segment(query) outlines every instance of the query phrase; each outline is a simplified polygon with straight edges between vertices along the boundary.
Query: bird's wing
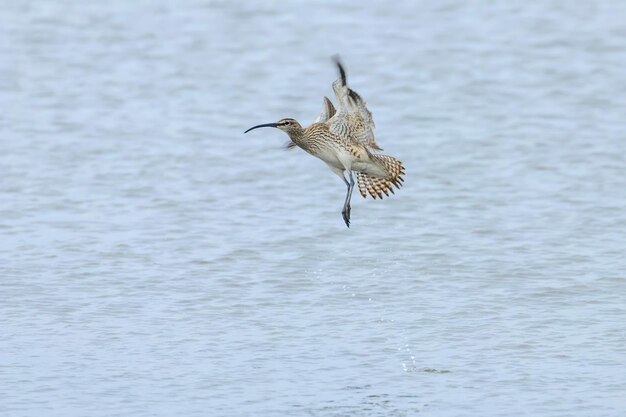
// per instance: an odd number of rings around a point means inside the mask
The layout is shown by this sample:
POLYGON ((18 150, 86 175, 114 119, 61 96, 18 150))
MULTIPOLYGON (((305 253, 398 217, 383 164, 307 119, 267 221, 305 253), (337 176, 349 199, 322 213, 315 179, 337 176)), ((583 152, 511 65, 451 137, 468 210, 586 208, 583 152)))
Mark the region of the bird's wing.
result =
POLYGON ((348 87, 344 68, 337 58, 336 62, 341 77, 333 83, 333 89, 337 98, 338 106, 336 113, 328 121, 330 131, 345 138, 350 141, 367 147, 374 150, 382 150, 376 142, 374 130, 375 126, 371 112, 367 109, 366 102, 355 91, 348 87))
POLYGON ((330 100, 326 97, 324 97, 324 101, 321 113, 319 115, 314 122, 315 123, 322 123, 326 122, 335 115, 336 111, 335 107, 334 106, 330 100))

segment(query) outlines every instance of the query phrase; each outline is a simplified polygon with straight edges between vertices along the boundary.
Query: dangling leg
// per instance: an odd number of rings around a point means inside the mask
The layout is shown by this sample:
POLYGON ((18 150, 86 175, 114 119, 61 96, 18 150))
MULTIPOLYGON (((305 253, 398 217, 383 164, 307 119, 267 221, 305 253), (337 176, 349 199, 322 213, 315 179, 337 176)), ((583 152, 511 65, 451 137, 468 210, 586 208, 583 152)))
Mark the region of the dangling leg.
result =
POLYGON ((327 164, 330 169, 343 180, 347 187, 347 191, 348 193, 346 197, 346 201, 343 208, 342 213, 343 218, 349 228, 350 210, 349 201, 351 193, 351 187, 350 182, 347 181, 344 174, 345 170, 330 164, 327 164), (347 209, 345 208, 347 203, 347 209))
POLYGON ((351 208, 350 204, 352 192, 355 184, 353 176, 351 170, 348 170, 350 182, 347 181, 344 176, 344 181, 348 188, 347 193, 342 212, 342 215, 347 227, 350 227, 350 214, 351 208))
POLYGON ((347 187, 347 193, 342 212, 342 216, 348 228, 350 224, 350 202, 353 188, 355 184, 351 170, 342 169, 330 164, 327 164, 332 171, 336 174, 342 178, 347 187), (350 181, 346 180, 345 173, 346 170, 349 174, 350 181))

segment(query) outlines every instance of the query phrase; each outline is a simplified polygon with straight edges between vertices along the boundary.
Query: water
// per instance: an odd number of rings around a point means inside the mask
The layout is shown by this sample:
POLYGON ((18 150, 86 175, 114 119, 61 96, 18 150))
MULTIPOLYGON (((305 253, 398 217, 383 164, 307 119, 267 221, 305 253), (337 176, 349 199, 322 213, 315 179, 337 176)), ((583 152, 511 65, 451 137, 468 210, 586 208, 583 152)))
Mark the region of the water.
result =
POLYGON ((622 2, 356 2, 179 2, 7 2, 2 7, 0 101, 1 165, 0 412, 3 416, 394 416, 623 416, 626 409, 626 238, 625 118, 626 114, 626 8, 622 2), (384 202, 354 198, 351 230, 344 226, 340 213, 345 187, 322 163, 300 151, 281 151, 286 135, 269 129, 242 134, 250 126, 292 116, 306 124, 316 117, 336 75, 329 56, 341 53, 352 85, 367 100, 375 116, 379 144, 407 166, 406 186, 384 202))

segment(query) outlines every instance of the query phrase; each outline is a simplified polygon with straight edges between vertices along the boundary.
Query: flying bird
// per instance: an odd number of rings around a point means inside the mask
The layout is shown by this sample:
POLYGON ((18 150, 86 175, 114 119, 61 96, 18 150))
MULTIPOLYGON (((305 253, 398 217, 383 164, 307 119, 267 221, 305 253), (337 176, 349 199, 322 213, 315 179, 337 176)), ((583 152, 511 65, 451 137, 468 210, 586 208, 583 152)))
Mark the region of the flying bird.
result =
POLYGON ((293 118, 284 118, 276 122, 257 125, 247 129, 244 133, 263 127, 277 128, 287 133, 290 139, 287 148, 299 147, 325 162, 331 170, 343 180, 347 187, 347 192, 342 211, 343 219, 347 227, 350 227, 351 197, 355 183, 352 172, 356 172, 358 187, 361 195, 366 198, 368 194, 374 199, 383 197, 383 193, 388 197, 390 192, 394 193, 393 187, 400 188, 403 182, 404 168, 401 161, 391 156, 378 154, 383 149, 377 144, 374 132, 375 127, 371 112, 367 108, 364 100, 352 89, 348 86, 345 69, 339 59, 334 58, 339 72, 339 78, 331 84, 337 100, 336 108, 328 98, 324 97, 322 111, 311 126, 304 128, 293 118))

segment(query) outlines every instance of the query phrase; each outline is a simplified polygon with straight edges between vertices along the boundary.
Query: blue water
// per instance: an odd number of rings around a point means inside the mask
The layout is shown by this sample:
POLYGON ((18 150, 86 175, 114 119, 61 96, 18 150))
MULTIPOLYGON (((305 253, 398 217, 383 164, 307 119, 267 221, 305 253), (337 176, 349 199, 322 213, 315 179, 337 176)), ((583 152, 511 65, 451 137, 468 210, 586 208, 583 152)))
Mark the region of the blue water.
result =
POLYGON ((6 3, 0 12, 0 143, 0 352, 0 415, 5 416, 512 416, 623 416, 626 409, 626 174, 626 25, 626 5, 621 2, 356 2, 308 2, 153 1, 92 3, 68 1, 6 3), (350 230, 340 216, 346 186, 323 164, 300 150, 282 151, 285 134, 267 128, 242 135, 248 127, 292 116, 305 125, 314 120, 336 74, 329 56, 341 53, 352 87, 366 99, 376 121, 378 143, 407 166, 405 187, 383 202, 354 197, 350 230))

